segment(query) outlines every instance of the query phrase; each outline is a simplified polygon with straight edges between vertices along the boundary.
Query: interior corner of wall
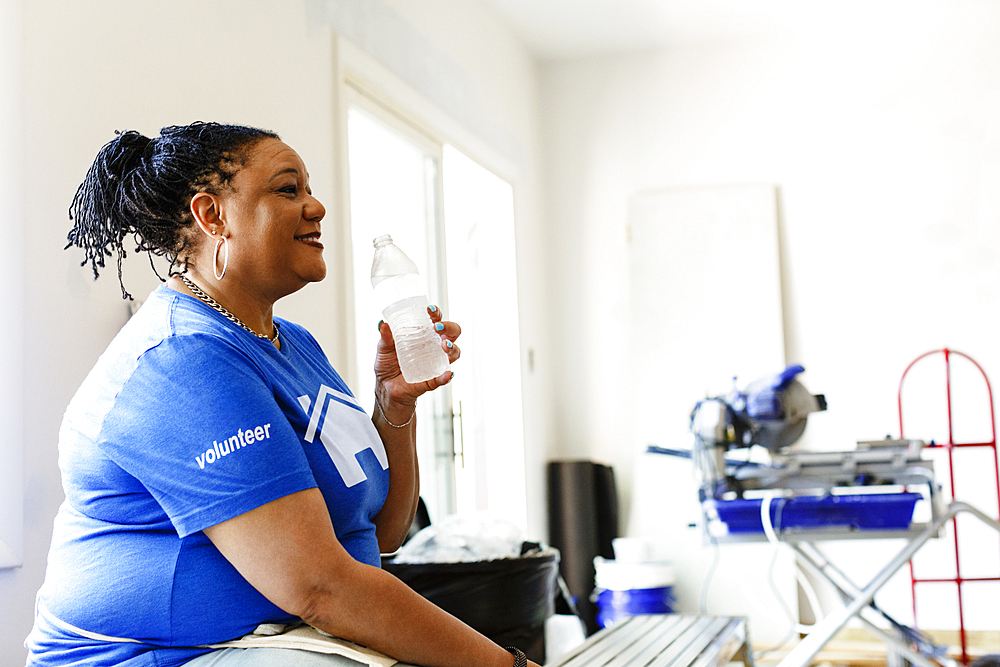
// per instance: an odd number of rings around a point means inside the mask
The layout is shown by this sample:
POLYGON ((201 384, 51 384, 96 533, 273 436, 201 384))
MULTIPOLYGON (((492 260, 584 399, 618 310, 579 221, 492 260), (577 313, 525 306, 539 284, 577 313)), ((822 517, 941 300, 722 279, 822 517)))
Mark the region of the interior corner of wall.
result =
MULTIPOLYGON (((21 490, 20 477, 22 469, 19 455, 15 451, 13 456, 5 456, 7 460, 4 467, 0 472, 0 520, 0 570, 19 567, 23 564, 22 536, 23 532, 23 496, 21 490)), ((13 453, 7 450, 6 455, 13 453)))
POLYGON ((18 568, 23 564, 23 560, 18 550, 8 544, 0 539, 0 569, 18 568))

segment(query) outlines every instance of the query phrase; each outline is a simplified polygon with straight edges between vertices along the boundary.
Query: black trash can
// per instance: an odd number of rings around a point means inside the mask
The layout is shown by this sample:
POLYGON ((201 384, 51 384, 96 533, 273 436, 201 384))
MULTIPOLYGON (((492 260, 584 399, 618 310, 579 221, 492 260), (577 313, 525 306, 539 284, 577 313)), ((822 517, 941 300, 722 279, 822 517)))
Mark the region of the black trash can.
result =
POLYGON ((515 646, 523 650, 530 659, 540 664, 545 663, 545 646, 544 637, 545 621, 554 613, 559 561, 559 551, 547 547, 518 557, 475 562, 406 564, 384 559, 382 567, 427 599, 458 618, 502 646, 515 646))

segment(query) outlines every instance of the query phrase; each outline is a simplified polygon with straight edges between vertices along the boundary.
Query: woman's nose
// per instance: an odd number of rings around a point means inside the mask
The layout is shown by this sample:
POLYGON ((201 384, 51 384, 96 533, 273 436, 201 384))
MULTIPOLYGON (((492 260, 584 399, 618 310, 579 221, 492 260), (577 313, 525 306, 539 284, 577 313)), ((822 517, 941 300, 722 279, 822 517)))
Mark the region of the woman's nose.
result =
POLYGON ((304 213, 304 217, 308 220, 318 222, 324 218, 326 213, 326 210, 323 204, 314 196, 310 194, 310 200, 306 205, 304 213))

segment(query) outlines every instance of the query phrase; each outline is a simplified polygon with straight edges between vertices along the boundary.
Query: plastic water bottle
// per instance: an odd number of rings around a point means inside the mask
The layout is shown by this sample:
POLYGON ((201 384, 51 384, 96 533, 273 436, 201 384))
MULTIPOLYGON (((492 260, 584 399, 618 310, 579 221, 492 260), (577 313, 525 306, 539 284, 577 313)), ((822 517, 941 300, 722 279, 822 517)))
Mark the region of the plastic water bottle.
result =
POLYGON ((438 377, 448 369, 449 359, 442 347, 440 335, 436 332, 427 311, 428 301, 417 267, 393 242, 390 235, 383 235, 374 239, 375 253, 371 273, 371 280, 377 302, 382 308, 383 319, 390 325, 402 374, 407 383, 417 383, 438 377))

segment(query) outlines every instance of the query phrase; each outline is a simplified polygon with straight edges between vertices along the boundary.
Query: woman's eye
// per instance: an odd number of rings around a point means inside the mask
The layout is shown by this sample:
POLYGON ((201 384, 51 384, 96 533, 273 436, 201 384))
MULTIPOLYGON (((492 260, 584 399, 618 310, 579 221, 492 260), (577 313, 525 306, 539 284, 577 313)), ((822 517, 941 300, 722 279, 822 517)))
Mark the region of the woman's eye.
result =
POLYGON ((279 188, 279 192, 289 194, 296 194, 298 190, 297 191, 297 186, 293 184, 294 185, 289 185, 279 188))

